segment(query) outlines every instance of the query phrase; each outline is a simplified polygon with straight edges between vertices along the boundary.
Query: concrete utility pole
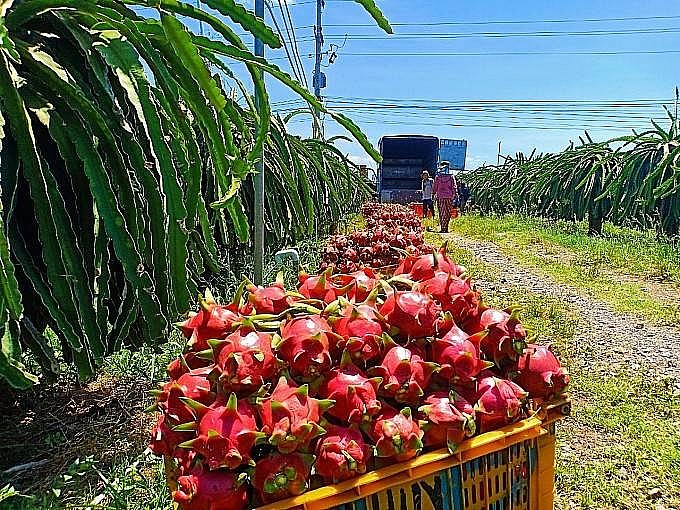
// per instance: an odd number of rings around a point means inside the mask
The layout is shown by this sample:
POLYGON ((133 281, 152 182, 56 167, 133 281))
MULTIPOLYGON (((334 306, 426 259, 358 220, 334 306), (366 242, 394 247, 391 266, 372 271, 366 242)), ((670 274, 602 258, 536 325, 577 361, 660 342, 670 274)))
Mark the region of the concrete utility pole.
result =
MULTIPOLYGON (((315 47, 315 65, 313 77, 313 84, 315 97, 320 101, 321 99, 321 89, 326 87, 326 76, 321 70, 323 40, 322 19, 322 12, 325 5, 325 0, 316 0, 317 7, 316 18, 316 24, 314 28, 316 46, 315 47)), ((312 128, 314 137, 322 137, 322 131, 320 121, 320 111, 316 108, 312 128)))
MULTIPOLYGON (((254 189, 254 282, 257 285, 263 285, 264 249, 264 160, 265 154, 263 146, 261 155, 255 167, 256 172, 253 179, 254 189)), ((264 20, 264 0, 255 0, 255 15, 264 20)), ((262 41, 256 37, 254 45, 255 55, 257 56, 264 57, 264 45, 262 41)), ((255 103, 259 114, 262 109, 262 103, 265 99, 261 97, 256 88, 255 93, 255 103)), ((262 78, 264 74, 260 69, 258 72, 262 78)))
POLYGON ((501 151, 501 141, 499 141, 498 147, 497 164, 498 165, 500 165, 501 151))

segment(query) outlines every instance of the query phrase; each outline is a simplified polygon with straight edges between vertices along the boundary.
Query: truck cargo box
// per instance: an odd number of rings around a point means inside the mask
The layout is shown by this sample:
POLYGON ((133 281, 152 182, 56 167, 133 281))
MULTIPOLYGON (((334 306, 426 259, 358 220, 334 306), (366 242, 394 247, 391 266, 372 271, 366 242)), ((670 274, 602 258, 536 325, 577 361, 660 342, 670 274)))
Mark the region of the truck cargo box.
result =
POLYGON ((384 136, 379 143, 380 151, 383 159, 379 171, 379 188, 382 200, 387 201, 405 203, 420 200, 421 174, 422 170, 427 169, 433 177, 439 160, 439 139, 433 136, 413 135, 398 135, 396 136, 384 136))

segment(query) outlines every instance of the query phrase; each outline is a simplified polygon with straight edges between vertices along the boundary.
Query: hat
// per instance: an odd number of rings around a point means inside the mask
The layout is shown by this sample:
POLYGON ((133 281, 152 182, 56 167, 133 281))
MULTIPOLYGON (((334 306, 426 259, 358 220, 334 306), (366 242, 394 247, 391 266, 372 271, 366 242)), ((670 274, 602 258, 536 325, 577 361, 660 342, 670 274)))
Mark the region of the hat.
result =
POLYGON ((422 169, 421 176, 425 175, 429 177, 429 173, 428 170, 423 170, 422 169))
POLYGON ((443 168, 451 166, 449 165, 451 164, 447 161, 441 161, 439 164, 439 168, 443 168))

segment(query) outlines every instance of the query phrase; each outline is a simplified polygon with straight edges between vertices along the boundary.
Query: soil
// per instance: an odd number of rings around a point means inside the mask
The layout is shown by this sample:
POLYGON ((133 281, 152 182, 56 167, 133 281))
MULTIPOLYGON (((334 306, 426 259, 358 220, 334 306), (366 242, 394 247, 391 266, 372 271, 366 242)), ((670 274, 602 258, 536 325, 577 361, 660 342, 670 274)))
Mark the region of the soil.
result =
POLYGON ((77 458, 83 459, 93 454, 101 465, 112 464, 116 458, 132 453, 136 455, 146 447, 154 415, 144 413, 144 405, 148 400, 149 381, 136 379, 114 379, 103 373, 96 379, 80 388, 74 388, 70 385, 39 386, 34 390, 15 392, 8 390, 0 392, 0 408, 2 412, 2 423, 0 427, 0 485, 7 483, 24 493, 33 493, 50 489, 54 473, 64 473, 77 458), (38 401, 40 408, 35 408, 38 401))

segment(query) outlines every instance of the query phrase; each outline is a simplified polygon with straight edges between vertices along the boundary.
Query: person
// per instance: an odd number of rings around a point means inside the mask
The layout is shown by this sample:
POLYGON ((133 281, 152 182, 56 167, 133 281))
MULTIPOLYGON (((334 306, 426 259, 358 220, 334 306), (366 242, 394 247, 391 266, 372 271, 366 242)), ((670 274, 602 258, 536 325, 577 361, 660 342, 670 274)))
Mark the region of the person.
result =
POLYGON ((466 204, 469 199, 470 195, 470 191, 467 185, 463 180, 459 180, 458 185, 458 190, 460 210, 461 214, 466 213, 466 204))
POLYGON ((428 170, 422 170, 421 177, 422 181, 421 186, 423 209, 423 218, 427 218, 428 210, 432 215, 434 217, 435 212, 432 198, 433 194, 434 180, 430 176, 428 170))
POLYGON ((437 207, 439 211, 440 225, 440 233, 447 233, 452 212, 458 197, 457 185, 455 177, 449 173, 449 167, 447 162, 442 162, 434 183, 433 194, 436 197, 437 207))

